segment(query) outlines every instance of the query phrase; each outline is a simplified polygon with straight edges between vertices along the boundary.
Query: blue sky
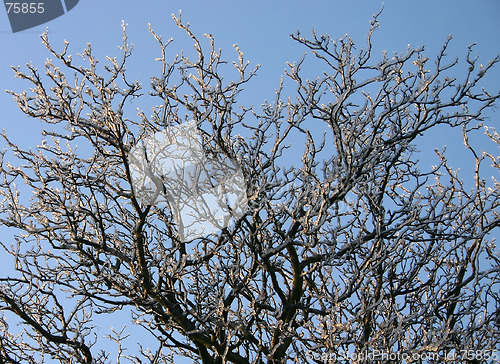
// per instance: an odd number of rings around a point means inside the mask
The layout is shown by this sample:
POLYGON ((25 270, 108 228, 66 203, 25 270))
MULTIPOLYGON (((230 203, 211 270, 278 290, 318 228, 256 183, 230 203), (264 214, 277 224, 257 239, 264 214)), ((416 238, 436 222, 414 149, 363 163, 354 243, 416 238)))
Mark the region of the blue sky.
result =
MULTIPOLYGON (((165 38, 175 37, 171 48, 172 55, 182 50, 192 49, 192 41, 177 29, 170 16, 182 10, 182 19, 190 23, 195 34, 211 33, 227 59, 234 59, 233 44, 237 44, 251 63, 261 65, 258 75, 249 85, 243 96, 248 104, 259 106, 265 98, 272 99, 288 61, 298 60, 305 50, 290 38, 289 34, 298 30, 307 35, 314 28, 321 33, 328 33, 335 38, 348 34, 358 43, 364 44, 371 15, 380 9, 382 1, 252 1, 180 1, 80 0, 79 4, 68 13, 46 24, 12 35, 5 10, 0 12, 0 44, 3 55, 0 59, 0 90, 9 89, 22 90, 27 84, 13 78, 10 66, 21 65, 31 61, 40 68, 48 55, 40 41, 39 35, 48 26, 50 38, 57 49, 61 49, 63 40, 71 41, 70 52, 74 54, 81 51, 88 42, 92 43, 95 54, 103 60, 105 55, 118 56, 121 37, 121 21, 127 22, 130 41, 135 44, 135 51, 128 66, 130 76, 140 80, 147 89, 149 77, 159 73, 159 65, 152 60, 159 55, 154 39, 147 30, 147 24, 151 23, 155 30, 165 38)), ((409 45, 413 47, 425 44, 429 55, 435 55, 448 35, 452 34, 454 38, 448 53, 452 56, 463 56, 468 45, 477 41, 476 50, 484 63, 500 52, 500 24, 497 20, 500 15, 500 2, 494 0, 468 1, 426 1, 385 1, 380 27, 374 38, 376 51, 403 52, 409 45)), ((26 130, 35 128, 37 121, 28 121, 17 108, 8 94, 0 91, 0 103, 3 112, 0 118, 0 129, 5 129, 12 137, 19 136, 27 143, 36 143, 40 140, 37 132, 27 134, 26 130)), ((488 77, 493 88, 500 79, 500 71, 499 67, 488 77)))
MULTIPOLYGON (((128 67, 130 76, 140 80, 147 91, 149 77, 161 71, 154 60, 159 50, 147 29, 147 24, 151 23, 156 32, 166 38, 175 37, 171 48, 172 56, 184 49, 192 49, 192 41, 178 30, 171 18, 172 13, 177 14, 182 9, 182 20, 189 22, 194 33, 201 36, 205 33, 211 33, 226 59, 235 59, 235 54, 232 45, 237 43, 250 63, 262 65, 257 76, 249 85, 244 101, 257 107, 266 99, 272 99, 288 61, 298 60, 305 50, 288 36, 299 29, 304 34, 309 34, 314 27, 318 33, 328 33, 334 38, 348 34, 356 41, 364 45, 371 15, 379 10, 382 4, 378 1, 292 1, 182 1, 80 0, 79 4, 68 13, 46 24, 15 34, 11 32, 6 12, 0 9, 0 105, 2 109, 0 116, 0 129, 5 129, 13 140, 21 141, 26 146, 39 144, 39 123, 28 119, 18 110, 10 95, 2 91, 6 89, 22 90, 28 85, 14 78, 10 66, 22 65, 30 61, 41 69, 48 55, 38 36, 48 27, 49 37, 57 49, 61 49, 64 39, 71 43, 69 52, 73 54, 81 51, 87 43, 92 43, 95 54, 103 60, 105 55, 118 56, 121 39, 121 21, 127 22, 130 42, 136 45, 128 67)), ((429 56, 435 55, 449 34, 454 35, 448 55, 463 57, 469 44, 477 42, 476 51, 483 64, 500 52, 500 2, 496 0, 460 1, 431 0, 415 1, 392 0, 385 1, 380 28, 374 36, 375 51, 403 52, 409 45, 413 47, 425 44, 429 56)), ((425 149, 441 148, 445 143, 457 159, 456 168, 461 168, 460 161, 464 149, 460 138, 438 134, 429 136, 425 149)), ((490 74, 487 86, 493 91, 498 91, 500 82, 500 66, 490 74)), ((490 124, 498 124, 499 112, 491 116, 490 124)), ((5 243, 9 232, 0 227, 5 243)), ((0 263, 7 263, 8 259, 0 254, 0 263)))
MULTIPOLYGON (((129 65, 130 73, 147 87, 149 77, 160 70, 153 60, 159 53, 152 36, 147 32, 147 24, 151 23, 155 30, 165 38, 175 37, 170 52, 178 52, 183 49, 192 49, 192 42, 176 28, 170 16, 182 9, 183 20, 189 22, 195 34, 211 33, 227 58, 233 58, 235 54, 231 46, 237 43, 250 63, 262 65, 258 75, 251 84, 247 96, 252 97, 251 102, 257 106, 266 98, 271 98, 284 72, 286 62, 297 60, 305 50, 288 37, 299 28, 303 34, 309 34, 313 27, 320 33, 329 33, 333 38, 349 34, 357 43, 364 43, 371 15, 380 9, 382 2, 374 1, 237 1, 150 1, 110 0, 104 1, 80 0, 79 4, 68 13, 48 23, 16 34, 12 34, 5 11, 0 11, 0 43, 3 55, 0 60, 0 89, 12 88, 16 90, 22 89, 26 85, 12 77, 11 65, 22 65, 30 61, 41 68, 48 55, 40 41, 39 34, 49 27, 49 36, 56 48, 61 49, 63 39, 71 42, 71 53, 79 53, 88 42, 92 43, 95 54, 102 58, 106 55, 120 55, 117 48, 121 40, 121 20, 127 22, 130 41, 135 44, 135 52, 129 65)), ((375 36, 376 49, 403 52, 408 45, 415 46, 425 44, 429 54, 434 55, 450 33, 454 36, 449 55, 464 55, 466 45, 477 42, 476 50, 485 61, 499 53, 500 15, 500 3, 494 0, 470 1, 427 1, 386 1, 380 27, 375 36)), ((12 101, 10 96, 2 92, 0 98, 3 113, 0 119, 0 127, 14 134, 21 133, 25 138, 25 119, 12 101)))

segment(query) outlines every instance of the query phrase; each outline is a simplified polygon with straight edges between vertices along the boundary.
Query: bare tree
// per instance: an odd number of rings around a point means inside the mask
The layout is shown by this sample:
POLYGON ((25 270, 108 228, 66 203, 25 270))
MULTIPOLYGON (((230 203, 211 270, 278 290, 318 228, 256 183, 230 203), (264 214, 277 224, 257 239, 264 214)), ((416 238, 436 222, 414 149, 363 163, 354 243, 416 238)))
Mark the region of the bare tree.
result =
POLYGON ((199 40, 178 16, 174 21, 194 40, 194 57, 182 54, 167 60, 167 43, 151 29, 160 47, 161 75, 151 78, 150 96, 158 101, 151 114, 130 115, 130 101, 141 96, 141 84, 130 80, 124 65, 133 52, 125 33, 121 59, 109 58, 102 72, 90 45, 78 60, 67 54, 67 42, 62 51, 55 50, 44 33, 41 39, 54 58, 46 62, 44 71, 27 64, 26 69, 14 68, 15 75, 31 84, 30 92, 9 91, 24 114, 47 123, 41 145, 25 150, 3 135, 10 148, 1 155, 1 223, 19 233, 13 243, 2 242, 3 249, 15 259, 16 273, 0 279, 0 330, 0 362, 29 363, 51 359, 63 363, 104 363, 112 360, 95 335, 95 316, 131 308, 134 322, 156 338, 158 347, 127 351, 121 344, 128 331, 109 333, 118 346, 118 357, 133 362, 170 363, 177 354, 199 363, 373 362, 375 353, 387 355, 379 362, 447 362, 488 359, 500 345, 500 255, 492 233, 499 224, 499 181, 484 179, 500 169, 499 134, 483 125, 484 114, 500 96, 480 88, 482 80, 499 58, 480 66, 469 47, 464 72, 458 60, 445 57, 450 38, 436 57, 426 58, 423 47, 377 58, 372 53, 372 34, 378 25, 376 15, 371 23, 366 47, 358 51, 348 36, 337 40, 313 33, 311 39, 296 33, 291 37, 315 55, 288 66, 287 77, 296 84, 295 94, 287 97, 287 83, 280 84, 274 102, 265 102, 259 110, 240 105, 237 97, 255 73, 238 48, 234 68, 222 59, 210 34, 199 40), (129 153, 138 142, 166 128, 194 120, 207 156, 223 155, 240 164, 247 187, 248 208, 242 217, 216 234, 188 241, 181 240, 171 207, 141 203, 133 189, 129 153), (435 150, 441 162, 433 170, 417 163, 416 139, 443 127, 462 131, 464 144, 475 160, 473 183, 466 183, 441 151, 435 150), (469 142, 469 135, 484 131, 494 147, 482 151, 469 142), (7 326, 15 315, 23 324, 23 333, 17 334, 7 326), (313 60, 316 78, 304 79, 302 70, 313 60))

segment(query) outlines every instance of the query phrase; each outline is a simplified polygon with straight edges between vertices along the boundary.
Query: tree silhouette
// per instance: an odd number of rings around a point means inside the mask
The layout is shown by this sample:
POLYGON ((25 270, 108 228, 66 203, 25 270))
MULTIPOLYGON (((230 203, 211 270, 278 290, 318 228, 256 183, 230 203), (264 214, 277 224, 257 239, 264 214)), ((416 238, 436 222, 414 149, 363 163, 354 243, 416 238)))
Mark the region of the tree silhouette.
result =
POLYGON ((349 36, 336 40, 314 33, 309 39, 298 32, 291 37, 313 54, 315 76, 307 80, 301 73, 312 57, 288 65, 286 75, 297 87, 289 97, 285 81, 277 88, 275 100, 257 109, 239 104, 238 96, 255 73, 236 46, 237 59, 232 66, 223 60, 210 34, 202 41, 176 16, 175 21, 194 41, 195 57, 180 54, 167 60, 167 43, 151 29, 160 47, 161 75, 152 78, 149 96, 142 96, 140 83, 131 80, 124 65, 132 53, 125 31, 121 59, 108 58, 102 71, 90 44, 79 59, 52 47, 45 32, 41 39, 53 57, 41 71, 31 64, 13 71, 32 86, 30 91, 9 91, 23 113, 46 123, 41 145, 25 150, 4 135, 9 148, 1 154, 1 223, 17 232, 15 242, 2 242, 3 249, 15 260, 16 271, 0 279, 0 362, 33 363, 45 358, 62 363, 104 363, 112 360, 95 335, 95 316, 130 308, 134 322, 155 337, 159 346, 129 352, 120 344, 128 332, 109 332, 118 345, 118 357, 132 362, 170 363, 180 355, 201 363, 345 363, 348 353, 352 363, 372 362, 374 353, 398 353, 398 359, 387 357, 380 362, 400 362, 402 354, 417 361, 425 354, 433 362, 456 362, 449 354, 471 349, 489 358, 500 341, 500 256, 492 233, 499 224, 499 182, 482 177, 500 169, 500 160, 494 147, 500 144, 500 136, 491 128, 483 125, 485 111, 492 108, 500 95, 481 89, 482 80, 499 57, 480 67, 471 47, 467 51, 465 72, 457 59, 447 59, 448 39, 437 57, 425 56, 423 47, 376 59, 372 51, 372 34, 379 24, 375 15, 371 23, 366 47, 358 50, 349 36), (129 152, 141 141, 172 126, 194 121, 208 159, 222 156, 240 165, 245 180, 248 210, 218 233, 186 241, 180 238, 171 200, 162 205, 142 203, 134 192, 129 152), (435 150, 441 162, 430 170, 417 162, 416 139, 445 128, 462 130, 464 145, 474 159, 474 183, 469 186, 450 165, 443 151, 435 150), (141 97, 157 100, 151 116, 130 113, 129 101, 141 97), (468 138, 483 131, 493 147, 485 141, 479 150, 468 138), (23 333, 15 334, 7 324, 16 316, 23 324, 23 333))

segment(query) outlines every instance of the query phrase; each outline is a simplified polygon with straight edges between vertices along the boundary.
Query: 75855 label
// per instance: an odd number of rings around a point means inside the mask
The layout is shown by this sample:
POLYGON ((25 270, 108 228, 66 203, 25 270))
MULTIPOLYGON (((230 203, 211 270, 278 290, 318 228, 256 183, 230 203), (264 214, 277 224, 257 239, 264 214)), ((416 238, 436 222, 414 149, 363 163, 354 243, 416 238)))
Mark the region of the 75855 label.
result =
POLYGON ((446 358, 450 360, 476 360, 483 361, 483 360, 487 361, 491 360, 498 361, 500 357, 499 353, 495 350, 483 350, 467 349, 465 350, 461 350, 447 353, 446 358))
POLYGON ((37 13, 43 13, 45 12, 44 3, 26 2, 6 2, 5 4, 7 9, 7 13, 10 13, 11 11, 16 14, 21 13, 25 14, 30 13, 32 14, 37 13))

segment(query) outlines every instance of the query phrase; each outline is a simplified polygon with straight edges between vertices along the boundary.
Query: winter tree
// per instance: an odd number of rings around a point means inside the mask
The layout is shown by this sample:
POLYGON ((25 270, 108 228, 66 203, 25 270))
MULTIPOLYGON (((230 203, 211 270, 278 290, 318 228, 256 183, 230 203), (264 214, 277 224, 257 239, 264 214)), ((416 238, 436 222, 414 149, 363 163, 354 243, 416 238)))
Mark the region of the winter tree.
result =
POLYGON ((0 363, 104 363, 127 360, 134 363, 170 363, 181 356, 198 363, 319 363, 372 362, 374 353, 399 354, 398 358, 387 356, 379 362, 452 362, 493 358, 500 342, 500 254, 494 238, 499 222, 500 185, 494 177, 500 168, 500 138, 486 117, 500 96, 498 92, 484 89, 482 82, 499 57, 481 65, 470 46, 461 60, 446 56, 450 37, 437 55, 426 54, 423 47, 391 55, 373 51, 372 35, 378 25, 377 16, 372 20, 366 45, 356 47, 348 36, 336 40, 313 32, 309 37, 296 32, 292 36, 309 54, 289 66, 273 101, 255 100, 260 108, 240 104, 239 97, 256 72, 236 46, 235 62, 225 62, 211 35, 196 36, 178 16, 173 19, 194 41, 194 56, 178 53, 151 28, 151 33, 159 45, 158 71, 146 92, 125 68, 133 52, 124 29, 121 59, 106 57, 103 68, 89 45, 78 58, 68 54, 68 42, 59 47, 50 43, 46 32, 41 38, 52 57, 40 70, 34 64, 13 68, 16 77, 26 80, 27 91, 9 91, 22 112, 45 123, 41 144, 25 149, 6 135, 0 166, 0 222, 15 234, 13 241, 2 240, 2 249, 15 263, 15 272, 3 272, 0 281, 0 363), (226 159, 244 178, 243 210, 213 233, 190 238, 182 234, 173 196, 162 175, 151 176, 149 186, 158 194, 152 199, 141 198, 133 184, 138 172, 130 153, 151 137, 188 123, 194 128, 200 153, 208 160, 226 159), (473 158, 473 179, 458 172, 443 149, 434 151, 440 162, 433 169, 420 162, 416 143, 435 131, 458 130, 465 149, 473 158), (110 330, 109 337, 117 343, 118 360, 107 351, 95 322, 118 310, 131 313, 131 324, 123 331, 110 330), (122 346, 126 335, 152 335, 156 345, 122 346), (131 105, 140 106, 143 101, 156 103, 154 108, 131 112, 131 105))

